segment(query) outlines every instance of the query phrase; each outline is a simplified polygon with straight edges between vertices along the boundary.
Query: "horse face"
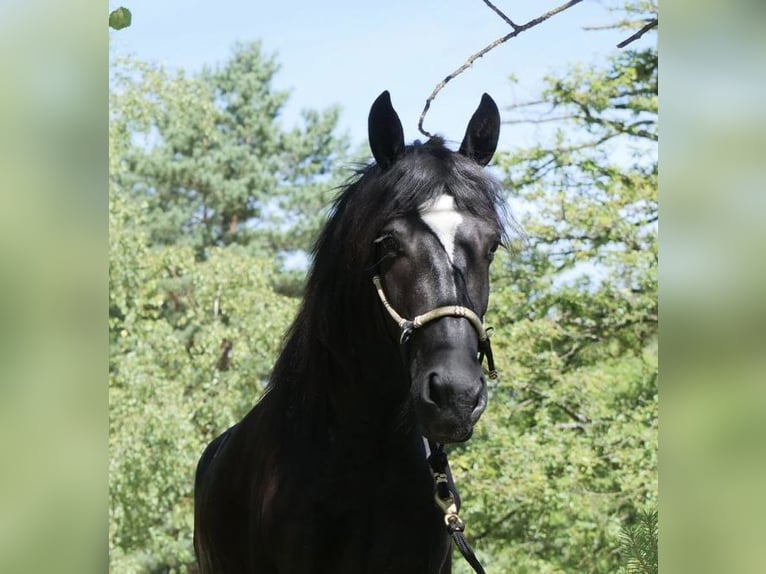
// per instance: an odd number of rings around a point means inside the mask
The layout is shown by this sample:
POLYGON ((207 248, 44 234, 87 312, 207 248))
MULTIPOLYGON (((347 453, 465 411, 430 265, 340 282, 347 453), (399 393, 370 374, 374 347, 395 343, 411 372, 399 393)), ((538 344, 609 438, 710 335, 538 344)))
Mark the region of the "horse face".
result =
MULTIPOLYGON (((482 319, 486 311, 489 292, 489 265, 500 238, 497 220, 487 221, 457 208, 454 196, 446 192, 424 201, 415 209, 386 223, 374 242, 378 273, 389 304, 400 316, 411 319, 438 308, 457 305, 468 308, 482 319)), ((425 436, 438 442, 460 442, 468 439, 487 404, 487 388, 478 355, 479 335, 470 321, 463 317, 444 316, 416 328, 401 348, 411 379, 410 391, 418 421, 425 436)), ((388 92, 383 92, 372 105, 368 122, 371 151, 382 171, 393 170, 407 153, 400 121, 392 106, 388 92)), ((470 121, 458 154, 477 164, 471 170, 487 165, 496 149, 500 122, 497 105, 486 93, 470 121)), ((388 322, 393 330, 396 323, 388 322)))
MULTIPOLYGON (((459 305, 472 310, 481 318, 486 313, 489 291, 489 265, 499 241, 498 232, 473 216, 455 209, 453 197, 445 194, 421 206, 417 213, 393 220, 384 229, 376 241, 381 278, 390 304, 403 316, 413 318, 438 308, 459 305)), ((487 404, 486 383, 478 356, 479 346, 478 333, 466 318, 447 316, 429 322, 414 331, 402 349, 411 379, 410 391, 418 420, 425 435, 438 442, 460 442, 468 439, 487 404)))

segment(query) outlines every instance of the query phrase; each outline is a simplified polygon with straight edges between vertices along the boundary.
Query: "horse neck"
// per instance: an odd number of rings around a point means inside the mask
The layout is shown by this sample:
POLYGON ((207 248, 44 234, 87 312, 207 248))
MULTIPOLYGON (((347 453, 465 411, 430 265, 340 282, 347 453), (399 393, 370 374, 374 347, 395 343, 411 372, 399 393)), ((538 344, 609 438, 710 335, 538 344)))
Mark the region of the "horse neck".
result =
MULTIPOLYGON (((409 380, 396 342, 386 328, 386 318, 377 306, 380 302, 361 290, 350 289, 345 292, 335 291, 329 296, 325 293, 305 303, 275 370, 274 388, 282 398, 282 409, 296 412, 308 432, 322 433, 329 428, 337 436, 363 442, 414 435, 414 426, 409 399, 409 380), (317 309, 334 309, 321 323, 317 317, 317 309)), ((375 294, 370 283, 370 294, 375 294)))
POLYGON ((336 364, 338 377, 333 386, 336 392, 331 394, 330 401, 333 410, 342 426, 351 432, 359 434, 383 434, 389 436, 392 432, 403 431, 407 426, 407 415, 409 411, 409 381, 397 347, 383 335, 369 326, 352 334, 348 346, 351 357, 341 363, 336 364))

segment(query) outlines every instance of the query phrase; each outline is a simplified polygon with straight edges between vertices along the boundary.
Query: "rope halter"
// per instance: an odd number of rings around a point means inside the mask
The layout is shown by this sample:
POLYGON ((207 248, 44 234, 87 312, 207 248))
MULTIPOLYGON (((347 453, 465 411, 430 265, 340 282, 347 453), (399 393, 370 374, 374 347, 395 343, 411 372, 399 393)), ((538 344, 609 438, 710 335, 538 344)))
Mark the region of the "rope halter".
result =
POLYGON ((400 344, 404 345, 409 339, 413 331, 420 328, 429 323, 445 317, 455 317, 467 319, 477 333, 479 342, 479 359, 481 363, 486 356, 489 379, 495 380, 498 376, 493 357, 489 336, 488 329, 484 327, 483 322, 475 312, 466 307, 456 305, 452 306, 442 306, 417 316, 410 320, 402 317, 391 305, 387 299, 382 285, 382 281, 379 275, 375 275, 372 279, 379 297, 384 307, 400 328, 400 344))

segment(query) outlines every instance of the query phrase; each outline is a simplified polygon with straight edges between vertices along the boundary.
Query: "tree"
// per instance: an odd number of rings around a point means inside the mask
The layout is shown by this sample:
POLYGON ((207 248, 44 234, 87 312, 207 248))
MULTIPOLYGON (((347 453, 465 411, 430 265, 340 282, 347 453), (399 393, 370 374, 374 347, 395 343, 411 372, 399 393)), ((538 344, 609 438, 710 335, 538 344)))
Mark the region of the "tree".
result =
POLYGON ((346 140, 335 135, 338 110, 304 111, 301 126, 285 131, 279 119, 289 93, 275 90, 272 84, 279 67, 274 57, 265 55, 258 43, 236 45, 231 58, 220 67, 206 68, 191 78, 182 72, 172 75, 161 69, 138 63, 125 63, 114 76, 116 97, 112 113, 118 116, 129 102, 142 102, 145 113, 126 122, 132 141, 121 157, 126 167, 120 174, 122 190, 146 200, 150 243, 167 245, 184 243, 193 246, 200 258, 208 247, 233 243, 248 244, 264 253, 283 250, 306 249, 322 206, 327 204, 331 162, 346 152, 346 140))
POLYGON ((173 75, 141 62, 118 64, 110 117, 110 376, 110 572, 180 572, 192 561, 193 479, 195 466, 206 443, 249 411, 264 388, 282 339, 294 314, 297 301, 276 291, 285 282, 275 263, 275 250, 305 246, 324 194, 313 195, 320 184, 333 187, 326 173, 334 156, 346 145, 333 135, 337 111, 304 113, 305 126, 284 132, 277 119, 288 95, 272 91, 270 83, 277 66, 272 59, 263 59, 257 45, 238 46, 231 61, 218 70, 207 70, 195 78, 173 75))
POLYGON ((620 570, 620 574, 658 574, 658 512, 654 512, 642 512, 637 524, 631 525, 623 529, 621 539, 623 560, 627 564, 620 570))
MULTIPOLYGON (((602 66, 575 67, 558 77, 548 77, 539 101, 510 106, 510 124, 526 122, 553 127, 546 142, 497 157, 522 230, 493 268, 493 292, 488 320, 495 324, 495 354, 501 369, 501 382, 495 386, 476 437, 455 452, 452 463, 466 504, 464 513, 479 555, 498 572, 616 572, 620 565, 620 532, 638 522, 642 511, 657 508, 657 137, 657 51, 648 49, 619 51, 602 66)), ((645 3, 629 9, 627 21, 638 16, 634 9, 653 8, 645 3)))
POLYGON ((131 212, 115 200, 112 231, 111 305, 116 307, 121 294, 130 294, 120 307, 124 315, 111 319, 110 380, 110 572, 185 571, 185 565, 192 562, 193 490, 194 469, 205 444, 248 411, 265 387, 282 335, 295 311, 295 300, 276 293, 271 285, 272 261, 253 256, 238 246, 211 248, 205 262, 196 261, 192 248, 172 246, 149 250, 129 232, 118 229, 131 212), (135 257, 136 266, 121 267, 135 257))
MULTIPOLYGON (((493 290, 488 321, 495 326, 494 349, 502 379, 490 385, 491 400, 471 442, 451 449, 450 461, 463 498, 468 537, 489 570, 500 572, 615 572, 639 556, 652 556, 652 536, 644 536, 626 558, 620 557, 621 532, 639 533, 645 509, 651 513, 657 502, 657 50, 630 48, 600 66, 578 67, 550 79, 538 102, 511 105, 509 122, 526 121, 555 128, 541 144, 499 155, 496 159, 522 230, 493 263, 493 290)), ((230 62, 191 77, 136 63, 117 68, 110 126, 110 570, 116 572, 183 572, 192 560, 192 484, 194 468, 205 443, 248 411, 261 393, 297 302, 283 294, 284 274, 274 263, 275 253, 304 248, 323 219, 334 184, 330 174, 346 144, 334 136, 335 112, 306 112, 303 126, 286 132, 279 122, 286 96, 270 88, 277 64, 255 45, 237 46, 230 62)), ((629 5, 628 20, 656 14, 656 5, 629 5)), ((456 557, 455 573, 468 572, 466 564, 456 557)))

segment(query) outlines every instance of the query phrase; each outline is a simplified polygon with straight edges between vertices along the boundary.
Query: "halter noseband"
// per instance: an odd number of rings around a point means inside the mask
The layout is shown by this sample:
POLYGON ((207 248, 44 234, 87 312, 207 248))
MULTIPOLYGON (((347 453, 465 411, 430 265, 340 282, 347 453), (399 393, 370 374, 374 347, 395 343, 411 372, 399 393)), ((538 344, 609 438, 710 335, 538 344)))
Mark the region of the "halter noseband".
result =
POLYGON ((467 319, 476 331, 479 339, 479 358, 480 362, 486 357, 489 378, 495 380, 497 376, 488 332, 485 328, 482 321, 475 312, 466 307, 456 305, 439 307, 417 316, 410 320, 404 318, 395 311, 387 299, 383 289, 381 277, 375 274, 372 279, 379 297, 384 307, 400 328, 400 344, 405 344, 414 330, 422 327, 428 323, 446 317, 457 317, 467 319))

